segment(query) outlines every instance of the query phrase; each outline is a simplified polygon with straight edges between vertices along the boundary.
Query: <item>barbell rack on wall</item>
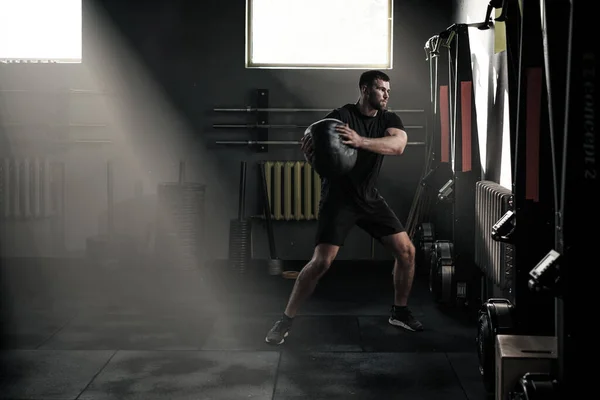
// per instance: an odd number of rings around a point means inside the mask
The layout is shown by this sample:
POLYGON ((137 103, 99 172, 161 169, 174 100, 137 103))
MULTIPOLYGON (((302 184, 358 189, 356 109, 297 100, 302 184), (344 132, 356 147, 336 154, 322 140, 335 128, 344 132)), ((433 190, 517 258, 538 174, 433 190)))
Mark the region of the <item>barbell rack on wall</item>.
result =
MULTIPOLYGON (((274 124, 269 120, 272 113, 329 113, 336 108, 326 108, 278 107, 271 107, 269 103, 269 89, 256 89, 254 95, 254 104, 234 107, 214 107, 212 112, 227 113, 252 113, 254 121, 247 121, 250 123, 230 124, 225 124, 221 123, 211 125, 215 129, 249 129, 254 139, 241 142, 226 142, 220 141, 215 144, 232 144, 255 145, 254 149, 259 152, 268 152, 268 144, 281 145, 288 145, 293 143, 282 141, 275 141, 269 140, 269 129, 306 129, 310 126, 309 122, 302 121, 298 124, 290 123, 274 124)), ((390 109, 389 111, 401 114, 425 114, 427 110, 421 109, 390 109)), ((411 130, 422 130, 427 131, 427 121, 422 125, 406 125, 404 129, 411 130)))
POLYGON ((309 126, 291 125, 284 125, 262 124, 213 124, 212 127, 215 128, 242 128, 251 129, 255 128, 276 129, 291 129, 302 128, 306 128, 309 126))
MULTIPOLYGON (((271 125, 265 124, 267 125, 257 124, 212 124, 213 128, 240 128, 253 129, 257 128, 274 129, 304 129, 308 128, 308 125, 271 125)), ((422 129, 425 127, 421 125, 407 125, 404 129, 422 129)))
MULTIPOLYGON (((255 145, 299 145, 302 143, 299 141, 284 141, 286 140, 279 141, 275 140, 259 141, 255 141, 249 140, 241 141, 232 140, 228 141, 215 141, 215 144, 220 145, 246 145, 250 146, 255 145)), ((407 145, 410 146, 421 146, 425 145, 425 142, 408 142, 407 145)))
MULTIPOLYGON (((245 108, 215 108, 214 111, 217 112, 329 112, 336 108, 328 108, 330 109, 322 108, 259 108, 249 106, 245 108)), ((418 109, 411 110, 409 109, 403 109, 393 110, 392 108, 391 112, 404 113, 422 113, 426 110, 418 109)))

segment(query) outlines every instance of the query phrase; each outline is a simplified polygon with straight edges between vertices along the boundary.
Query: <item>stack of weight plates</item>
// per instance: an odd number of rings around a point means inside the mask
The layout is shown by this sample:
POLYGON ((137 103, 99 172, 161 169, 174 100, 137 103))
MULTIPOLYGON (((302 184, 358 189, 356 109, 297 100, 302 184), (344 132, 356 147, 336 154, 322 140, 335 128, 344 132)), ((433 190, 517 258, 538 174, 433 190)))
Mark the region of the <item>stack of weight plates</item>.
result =
POLYGON ((251 221, 247 220, 242 220, 234 219, 230 221, 229 252, 229 257, 230 267, 239 274, 245 274, 247 270, 250 259, 251 235, 251 221))
POLYGON ((167 263, 170 268, 196 268, 202 260, 204 254, 204 221, 205 185, 197 183, 161 183, 158 187, 157 227, 155 249, 158 260, 163 263, 167 263))

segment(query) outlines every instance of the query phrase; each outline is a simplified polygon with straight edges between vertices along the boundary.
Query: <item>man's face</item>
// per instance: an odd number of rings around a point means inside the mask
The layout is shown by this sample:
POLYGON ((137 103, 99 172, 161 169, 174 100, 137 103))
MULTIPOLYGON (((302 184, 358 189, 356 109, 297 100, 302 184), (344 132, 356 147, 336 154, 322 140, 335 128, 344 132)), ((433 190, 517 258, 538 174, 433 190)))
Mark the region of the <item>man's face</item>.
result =
POLYGON ((387 102, 389 98, 390 92, 390 86, 389 82, 382 81, 381 79, 377 79, 371 86, 367 86, 365 90, 365 94, 367 102, 373 109, 380 110, 385 110, 387 106, 387 102))

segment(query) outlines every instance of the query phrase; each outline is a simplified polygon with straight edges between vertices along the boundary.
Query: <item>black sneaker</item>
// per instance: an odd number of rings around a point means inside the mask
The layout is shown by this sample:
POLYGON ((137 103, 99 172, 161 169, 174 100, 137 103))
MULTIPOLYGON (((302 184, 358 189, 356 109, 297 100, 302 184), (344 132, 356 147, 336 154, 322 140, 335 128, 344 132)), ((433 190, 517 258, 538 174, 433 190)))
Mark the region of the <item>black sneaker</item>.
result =
POLYGON ((268 333, 265 339, 266 342, 270 344, 280 345, 280 344, 284 343, 285 339, 288 335, 291 328, 291 323, 287 322, 282 319, 276 321, 274 325, 268 333))
POLYGON ((423 326, 421 322, 414 318, 410 310, 406 307, 400 307, 392 306, 391 314, 389 320, 389 324, 396 326, 401 327, 410 331, 423 331, 423 326))

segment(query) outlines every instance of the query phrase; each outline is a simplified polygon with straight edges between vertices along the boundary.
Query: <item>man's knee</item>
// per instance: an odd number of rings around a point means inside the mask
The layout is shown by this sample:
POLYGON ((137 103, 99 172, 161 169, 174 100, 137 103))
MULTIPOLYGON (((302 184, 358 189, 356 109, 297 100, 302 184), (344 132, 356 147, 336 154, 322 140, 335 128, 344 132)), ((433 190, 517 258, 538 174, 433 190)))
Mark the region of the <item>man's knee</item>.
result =
POLYGON ((333 262, 338 253, 339 247, 337 246, 326 244, 319 244, 315 249, 313 256, 306 269, 308 273, 308 277, 312 278, 314 277, 318 278, 322 276, 329 268, 333 262))
POLYGON ((384 239, 386 240, 383 241, 387 244, 396 260, 403 264, 411 264, 414 260, 416 251, 415 247, 410 238, 406 232, 401 232, 384 239))

